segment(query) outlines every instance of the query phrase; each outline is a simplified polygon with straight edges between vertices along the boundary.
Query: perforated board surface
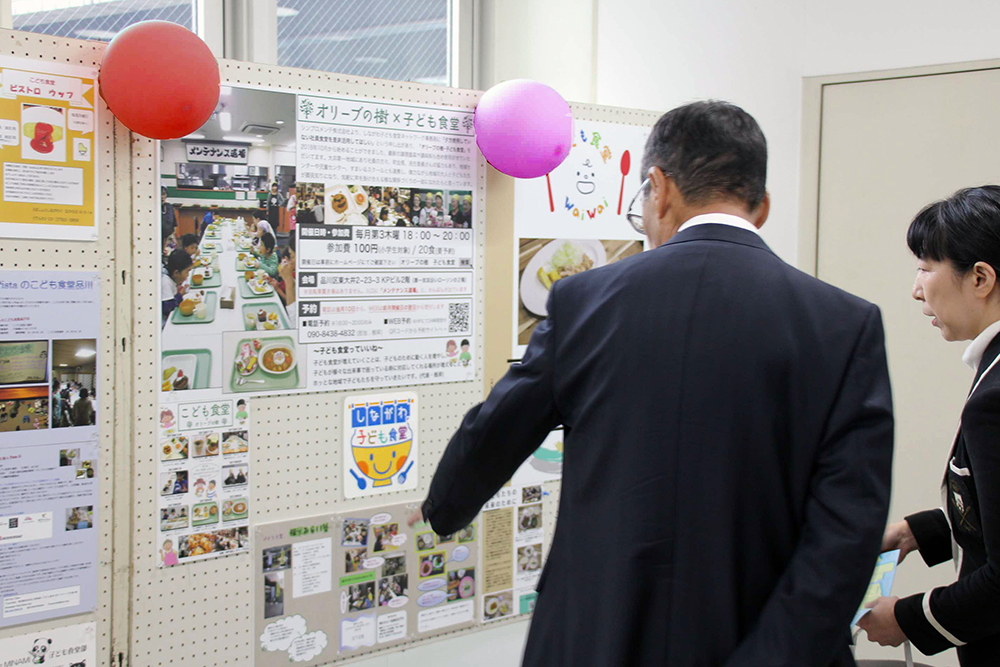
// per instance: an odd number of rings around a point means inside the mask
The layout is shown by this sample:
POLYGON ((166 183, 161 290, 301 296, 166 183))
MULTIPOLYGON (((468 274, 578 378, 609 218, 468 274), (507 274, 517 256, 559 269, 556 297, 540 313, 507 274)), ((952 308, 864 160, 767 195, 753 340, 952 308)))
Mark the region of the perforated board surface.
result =
MULTIPOLYGON (((2 630, 0 636, 40 631, 92 620, 97 623, 99 664, 130 665, 252 665, 252 567, 249 553, 160 570, 156 564, 157 454, 157 345, 159 268, 158 161, 157 143, 128 133, 99 103, 101 231, 98 243, 0 239, 0 269, 97 270, 102 280, 101 395, 101 487, 98 608, 95 613, 2 630)), ((342 392, 253 399, 253 476, 251 525, 371 505, 371 501, 343 501, 340 452, 342 392)), ((436 464, 465 411, 481 399, 506 367, 506 353, 493 354, 484 339, 509 340, 510 281, 497 274, 510 265, 511 203, 490 207, 493 227, 486 214, 486 184, 507 181, 480 162, 477 195, 477 323, 476 351, 484 363, 473 382, 416 387, 422 410, 423 451, 418 491, 385 495, 385 502, 420 501, 425 495, 436 464)), ((262 89, 302 91, 474 108, 479 92, 367 79, 222 60, 222 81, 262 89)), ((0 53, 23 58, 97 66, 106 45, 0 30, 0 53)), ((571 105, 576 118, 651 126, 658 113, 585 105, 571 105)), ((545 484, 546 541, 550 541, 559 499, 559 482, 545 484)))
MULTIPOLYGON (((146 667, 187 664, 210 665, 251 665, 253 652, 253 566, 248 553, 166 569, 157 568, 155 547, 157 394, 155 390, 158 265, 158 192, 156 144, 134 136, 132 150, 134 301, 134 496, 131 612, 131 665, 146 667)), ((343 500, 340 442, 344 391, 252 399, 252 491, 251 526, 264 523, 370 506, 374 500, 343 500)), ((221 60, 222 80, 227 83, 268 90, 287 90, 384 99, 392 101, 474 108, 480 92, 434 87, 221 60)), ((421 408, 422 456, 418 491, 385 494, 384 503, 422 500, 443 450, 467 410, 481 399, 491 383, 488 360, 472 382, 416 386, 421 408)), ((480 158, 476 202, 477 317, 475 347, 479 359, 485 359, 484 337, 494 331, 509 332, 506 308, 498 312, 486 298, 486 283, 496 280, 494 267, 510 265, 510 244, 487 244, 487 235, 493 233, 486 211, 487 166, 480 158)), ((577 117, 640 125, 654 123, 657 114, 590 106, 573 106, 577 117)), ((559 483, 547 483, 544 510, 547 542, 551 539, 559 498, 559 483)), ((502 213, 491 221, 499 230, 512 228, 511 217, 502 213)), ((479 626, 457 632, 475 632, 485 628, 479 626)), ((407 643, 385 651, 407 648, 407 643)))
MULTIPOLYGON (((129 441, 116 438, 116 423, 119 409, 113 389, 116 383, 116 350, 120 336, 116 330, 116 321, 131 315, 126 309, 123 313, 116 300, 124 288, 116 266, 115 205, 115 121, 103 103, 99 100, 96 130, 99 134, 100 152, 98 156, 100 235, 98 242, 66 241, 49 241, 0 238, 0 270, 21 270, 98 271, 101 283, 101 336, 99 340, 99 390, 100 486, 97 608, 94 613, 77 615, 51 621, 14 626, 0 631, 0 637, 48 631, 64 626, 93 621, 97 623, 98 655, 103 658, 111 654, 112 618, 113 556, 123 555, 115 552, 114 527, 116 457, 121 447, 115 444, 129 441)), ((0 54, 47 63, 60 63, 95 67, 99 64, 105 44, 77 41, 0 29, 0 54)))

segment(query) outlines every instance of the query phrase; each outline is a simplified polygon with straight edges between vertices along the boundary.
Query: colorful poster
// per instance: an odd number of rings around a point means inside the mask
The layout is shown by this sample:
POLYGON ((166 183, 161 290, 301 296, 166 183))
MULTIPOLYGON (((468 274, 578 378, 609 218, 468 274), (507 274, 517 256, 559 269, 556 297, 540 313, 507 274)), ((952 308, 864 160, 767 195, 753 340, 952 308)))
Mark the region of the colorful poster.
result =
POLYGON ((249 424, 250 410, 245 400, 222 397, 215 400, 174 403, 161 403, 158 446, 158 507, 157 544, 159 566, 166 567, 246 551, 249 547, 250 489, 251 485, 249 424))
POLYGON ((89 67, 0 56, 0 189, 3 193, 3 205, 0 209, 0 237, 52 239, 96 240, 98 227, 98 183, 95 157, 98 153, 98 134, 96 130, 97 70, 89 67))
POLYGON ((100 288, 96 272, 0 271, 0 464, 5 478, 0 506, 0 628, 87 612, 95 609, 97 596, 98 499, 100 474, 97 383, 100 288))
POLYGON ((544 562, 543 500, 544 492, 540 485, 503 487, 483 508, 482 519, 484 529, 483 542, 483 558, 485 577, 483 589, 483 623, 532 612, 537 598, 536 588, 544 562))
POLYGON ((294 660, 308 667, 329 662, 337 657, 354 657, 422 636, 432 636, 475 623, 477 584, 477 536, 475 523, 453 535, 439 536, 422 522, 409 529, 406 518, 418 507, 410 502, 389 505, 255 527, 254 553, 258 563, 255 572, 255 634, 259 640, 255 663, 259 667, 276 667, 294 660))
POLYGON ((515 320, 512 324, 512 358, 521 358, 534 329, 547 315, 548 294, 554 282, 637 254, 644 249, 645 237, 634 230, 625 217, 630 203, 645 176, 638 173, 649 128, 576 120, 573 146, 567 159, 547 176, 534 179, 516 179, 515 184, 514 219, 515 267, 514 304, 515 320))
POLYGON ((475 325, 475 214, 478 155, 471 130, 471 111, 429 106, 425 107, 230 87, 226 116, 241 109, 268 108, 275 117, 267 134, 249 135, 242 144, 213 117, 199 130, 204 142, 167 141, 161 144, 161 218, 163 265, 160 278, 162 402, 177 402, 176 392, 192 393, 191 399, 371 388, 472 380, 478 364, 475 325))
POLYGON ((86 667, 90 665, 97 665, 96 624, 92 622, 0 638, 0 658, 3 665, 44 665, 48 667, 86 667))
POLYGON ((389 394, 349 396, 345 399, 344 418, 343 466, 344 472, 343 486, 346 499, 351 499, 396 491, 415 490, 419 484, 419 417, 417 395, 413 392, 396 392, 389 394))

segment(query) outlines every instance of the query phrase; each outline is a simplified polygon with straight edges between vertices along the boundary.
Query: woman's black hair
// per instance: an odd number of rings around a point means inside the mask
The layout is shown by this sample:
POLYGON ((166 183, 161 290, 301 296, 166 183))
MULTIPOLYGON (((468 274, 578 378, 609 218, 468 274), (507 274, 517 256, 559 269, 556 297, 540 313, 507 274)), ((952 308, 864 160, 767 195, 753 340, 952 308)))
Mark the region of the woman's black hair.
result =
POLYGON ((270 232, 265 232, 261 237, 261 242, 266 249, 270 251, 274 249, 276 241, 274 236, 270 232))
POLYGON ((167 259, 166 266, 167 275, 172 277, 176 273, 184 270, 193 265, 192 257, 184 250, 181 248, 173 250, 167 259))
POLYGON ((185 248, 191 245, 195 245, 199 244, 199 236, 195 234, 186 234, 182 236, 181 243, 181 247, 185 248))
POLYGON ((987 185, 979 187, 962 189, 946 199, 932 203, 919 212, 911 223, 907 232, 907 244, 917 258, 935 261, 948 261, 961 274, 966 274, 978 261, 986 262, 1000 275, 1000 185, 987 185))
POLYGON ((288 251, 296 252, 296 237, 294 233, 293 233, 288 236, 284 253, 283 253, 285 257, 290 257, 290 253, 288 251))
POLYGON ((161 194, 168 194, 168 190, 167 190, 166 186, 161 186, 161 194))

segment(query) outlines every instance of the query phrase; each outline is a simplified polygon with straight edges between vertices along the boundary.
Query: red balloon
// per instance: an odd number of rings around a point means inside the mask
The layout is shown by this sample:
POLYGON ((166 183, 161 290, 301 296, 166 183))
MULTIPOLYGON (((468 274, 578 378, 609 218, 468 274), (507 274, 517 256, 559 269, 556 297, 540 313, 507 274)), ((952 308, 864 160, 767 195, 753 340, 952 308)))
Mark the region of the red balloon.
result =
POLYGON ((164 21, 143 21, 122 30, 110 42, 103 56, 99 76, 100 94, 116 118, 132 131, 153 139, 169 139, 180 138, 197 130, 208 120, 218 104, 220 75, 217 61, 208 46, 193 32, 177 24, 164 21))

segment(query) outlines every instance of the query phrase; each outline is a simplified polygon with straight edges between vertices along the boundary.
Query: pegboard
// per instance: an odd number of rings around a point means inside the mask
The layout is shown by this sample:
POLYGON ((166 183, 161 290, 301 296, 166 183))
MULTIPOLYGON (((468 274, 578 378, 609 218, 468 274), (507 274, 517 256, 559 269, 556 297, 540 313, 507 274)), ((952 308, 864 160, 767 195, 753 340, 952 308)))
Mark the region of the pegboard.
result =
MULTIPOLYGON (((99 135, 97 171, 100 186, 98 202, 100 223, 98 241, 52 241, 0 238, 0 270, 33 270, 97 271, 100 277, 101 291, 100 338, 98 343, 99 439, 98 579, 96 611, 44 622, 19 625, 0 630, 0 637, 48 631, 64 626, 94 621, 97 625, 98 656, 110 656, 112 649, 112 604, 114 584, 114 564, 128 566, 127 489, 121 496, 115 493, 116 479, 124 479, 118 457, 128 448, 128 439, 118 427, 124 396, 113 391, 124 369, 116 363, 122 334, 118 329, 118 322, 127 321, 131 314, 119 300, 128 287, 122 280, 116 258, 120 256, 116 243, 116 200, 127 197, 128 182, 115 179, 116 131, 114 119, 101 99, 97 101, 95 130, 99 135), (124 516, 126 523, 117 522, 124 516)), ((105 44, 64 39, 0 29, 0 51, 3 55, 36 61, 98 67, 105 44)))
MULTIPOLYGON (((134 331, 134 510, 133 517, 131 665, 151 666, 181 664, 250 665, 256 640, 253 634, 253 564, 249 552, 160 570, 156 561, 157 461, 157 358, 159 267, 159 204, 158 151, 154 141, 133 137, 131 157, 132 169, 134 331)), ((416 491, 388 493, 377 499, 343 500, 341 438, 344 392, 310 393, 251 399, 251 528, 258 524, 370 506, 379 502, 421 501, 425 496, 438 459, 465 412, 483 397, 483 373, 481 364, 473 381, 412 387, 420 402, 421 438, 420 488, 416 491)), ((369 79, 220 60, 223 84, 259 89, 371 98, 474 109, 479 92, 369 79)), ((483 358, 482 333, 485 329, 484 279, 486 230, 485 162, 479 157, 477 190, 476 261, 480 276, 474 291, 476 300, 475 345, 478 358, 483 358)))
MULTIPOLYGON (((154 142, 134 136, 131 155, 134 315, 133 328, 134 407, 134 494, 131 608, 131 665, 145 667, 173 665, 251 665, 256 638, 253 634, 253 551, 161 570, 156 562, 157 458, 157 368, 159 207, 158 152, 154 142)), ((482 363, 473 382, 406 387, 419 395, 421 418, 420 486, 417 491, 387 493, 378 499, 344 500, 342 486, 342 412, 345 392, 310 393, 251 399, 251 534, 254 525, 361 508, 375 503, 422 502, 439 459, 466 411, 485 396, 488 363, 482 363)), ((480 92, 221 60, 222 83, 264 90, 305 92, 335 96, 352 96, 418 104, 433 104, 474 109, 480 92)), ((476 246, 476 348, 479 359, 489 359, 484 340, 495 332, 509 335, 509 294, 501 311, 487 297, 486 278, 495 279, 493 267, 510 265, 512 244, 495 244, 494 227, 500 233, 513 227, 510 215, 487 216, 487 180, 499 177, 478 159, 476 246)), ((649 126, 658 116, 647 112, 574 105, 574 113, 580 118, 649 126)), ((559 482, 545 484, 544 517, 546 543, 550 543, 559 502, 559 482)), ((421 643, 495 627, 491 624, 444 634, 430 640, 416 640, 356 658, 342 658, 331 663, 348 663, 421 643)), ((521 616, 500 623, 524 621, 521 616)))
MULTIPOLYGON (((253 567, 251 552, 160 569, 156 561, 157 489, 159 289, 159 152, 156 142, 132 134, 115 122, 102 101, 98 102, 100 209, 100 235, 98 243, 0 239, 0 269, 98 270, 102 280, 102 337, 100 341, 101 475, 98 609, 95 613, 2 630, 0 636, 47 630, 90 620, 97 622, 99 664, 125 664, 142 667, 173 665, 252 665, 253 567)), ((251 527, 257 524, 371 506, 374 500, 343 500, 340 442, 344 391, 251 399, 251 527)), ((498 339, 508 349, 512 282, 502 275, 512 258, 512 201, 497 202, 492 195, 512 196, 511 180, 488 168, 480 157, 478 168, 476 227, 476 352, 480 361, 474 381, 409 387, 419 395, 421 412, 420 487, 415 491, 385 494, 383 502, 421 501, 445 446, 466 411, 481 399, 506 367, 507 353, 494 353, 498 339)), ((295 91, 474 109, 480 92, 220 60, 223 83, 264 90, 295 91)), ((105 44, 0 30, 0 50, 15 57, 98 66, 105 44)), ((649 126, 656 121, 657 113, 573 104, 574 116, 580 119, 649 126)), ((559 482, 545 483, 544 518, 546 544, 550 543, 559 505, 559 482)), ((495 627, 494 623, 456 632, 467 633, 495 627)), ((516 616, 499 624, 524 621, 516 616)))

